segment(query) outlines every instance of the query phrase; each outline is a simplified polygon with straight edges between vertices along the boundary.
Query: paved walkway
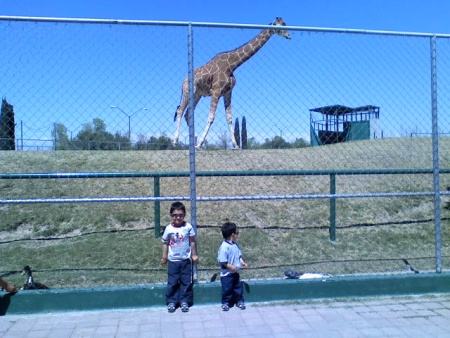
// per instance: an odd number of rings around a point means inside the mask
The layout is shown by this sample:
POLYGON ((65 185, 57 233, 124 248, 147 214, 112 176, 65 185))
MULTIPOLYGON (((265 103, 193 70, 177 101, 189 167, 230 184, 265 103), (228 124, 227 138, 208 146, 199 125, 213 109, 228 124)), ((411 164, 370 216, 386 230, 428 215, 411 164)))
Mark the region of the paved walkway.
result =
POLYGON ((290 303, 247 304, 247 310, 233 308, 228 312, 222 312, 219 305, 204 305, 191 307, 189 314, 178 310, 171 315, 163 308, 150 308, 100 311, 68 312, 49 314, 21 315, 7 315, 0 317, 0 336, 5 338, 10 337, 48 337, 52 338, 73 337, 196 337, 316 337, 450 337, 450 294, 435 294, 419 296, 351 299, 341 300, 319 300, 290 303))

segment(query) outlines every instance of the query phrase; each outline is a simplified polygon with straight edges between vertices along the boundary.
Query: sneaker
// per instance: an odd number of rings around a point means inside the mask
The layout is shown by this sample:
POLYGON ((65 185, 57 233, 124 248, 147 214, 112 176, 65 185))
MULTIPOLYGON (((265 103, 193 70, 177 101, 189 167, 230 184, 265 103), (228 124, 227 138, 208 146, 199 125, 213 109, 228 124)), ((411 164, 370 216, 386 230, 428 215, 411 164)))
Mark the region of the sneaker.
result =
POLYGON ((187 303, 181 303, 181 311, 183 312, 187 312, 189 311, 189 307, 187 303))
POLYGON ((239 309, 244 310, 246 309, 245 303, 243 302, 238 302, 240 303, 236 303, 238 304, 236 305, 239 309))
POLYGON ((222 311, 229 311, 229 305, 227 304, 222 304, 222 311))
POLYGON ((171 313, 175 312, 176 308, 175 304, 174 303, 170 303, 167 305, 167 309, 169 313, 171 313))

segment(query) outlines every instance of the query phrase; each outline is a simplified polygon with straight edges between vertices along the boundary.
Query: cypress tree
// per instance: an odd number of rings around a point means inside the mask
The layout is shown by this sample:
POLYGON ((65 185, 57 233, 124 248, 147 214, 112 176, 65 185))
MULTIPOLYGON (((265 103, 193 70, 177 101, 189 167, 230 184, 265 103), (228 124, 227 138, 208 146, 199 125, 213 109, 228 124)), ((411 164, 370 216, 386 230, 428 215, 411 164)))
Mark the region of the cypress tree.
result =
POLYGON ((234 136, 236 141, 239 148, 241 147, 240 131, 239 124, 239 120, 237 117, 235 121, 234 136))
POLYGON ((0 120, 0 150, 15 150, 15 127, 14 110, 12 105, 7 102, 7 100, 3 97, 2 102, 0 120))
POLYGON ((247 149, 247 133, 246 120, 245 115, 242 120, 242 138, 241 136, 242 144, 242 149, 247 149))

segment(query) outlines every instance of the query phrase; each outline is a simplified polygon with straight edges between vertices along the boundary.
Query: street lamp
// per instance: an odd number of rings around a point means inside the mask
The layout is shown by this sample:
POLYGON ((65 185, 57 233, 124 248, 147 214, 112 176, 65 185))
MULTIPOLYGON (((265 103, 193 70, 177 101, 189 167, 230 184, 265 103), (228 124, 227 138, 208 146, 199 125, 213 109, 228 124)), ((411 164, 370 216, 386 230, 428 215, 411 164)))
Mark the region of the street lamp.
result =
POLYGON ((273 125, 278 129, 280 133, 280 136, 282 139, 283 135, 283 128, 286 126, 281 127, 281 128, 276 124, 273 125))
POLYGON ((147 110, 146 106, 138 110, 132 114, 131 115, 127 114, 124 110, 123 111, 120 107, 112 105, 109 107, 113 109, 117 109, 119 110, 128 117, 128 138, 130 143, 131 141, 131 117, 133 116, 142 110, 147 110))

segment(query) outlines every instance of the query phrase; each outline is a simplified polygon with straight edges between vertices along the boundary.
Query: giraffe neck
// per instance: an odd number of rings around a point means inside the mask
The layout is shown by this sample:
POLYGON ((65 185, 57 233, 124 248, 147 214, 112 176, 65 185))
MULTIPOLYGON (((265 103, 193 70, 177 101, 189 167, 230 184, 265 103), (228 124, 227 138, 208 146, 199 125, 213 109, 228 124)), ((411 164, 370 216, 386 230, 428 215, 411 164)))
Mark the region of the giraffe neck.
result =
POLYGON ((259 34, 247 43, 242 46, 237 48, 224 54, 228 54, 229 67, 230 67, 232 72, 241 65, 248 60, 259 51, 270 38, 273 34, 273 30, 266 29, 259 34))

